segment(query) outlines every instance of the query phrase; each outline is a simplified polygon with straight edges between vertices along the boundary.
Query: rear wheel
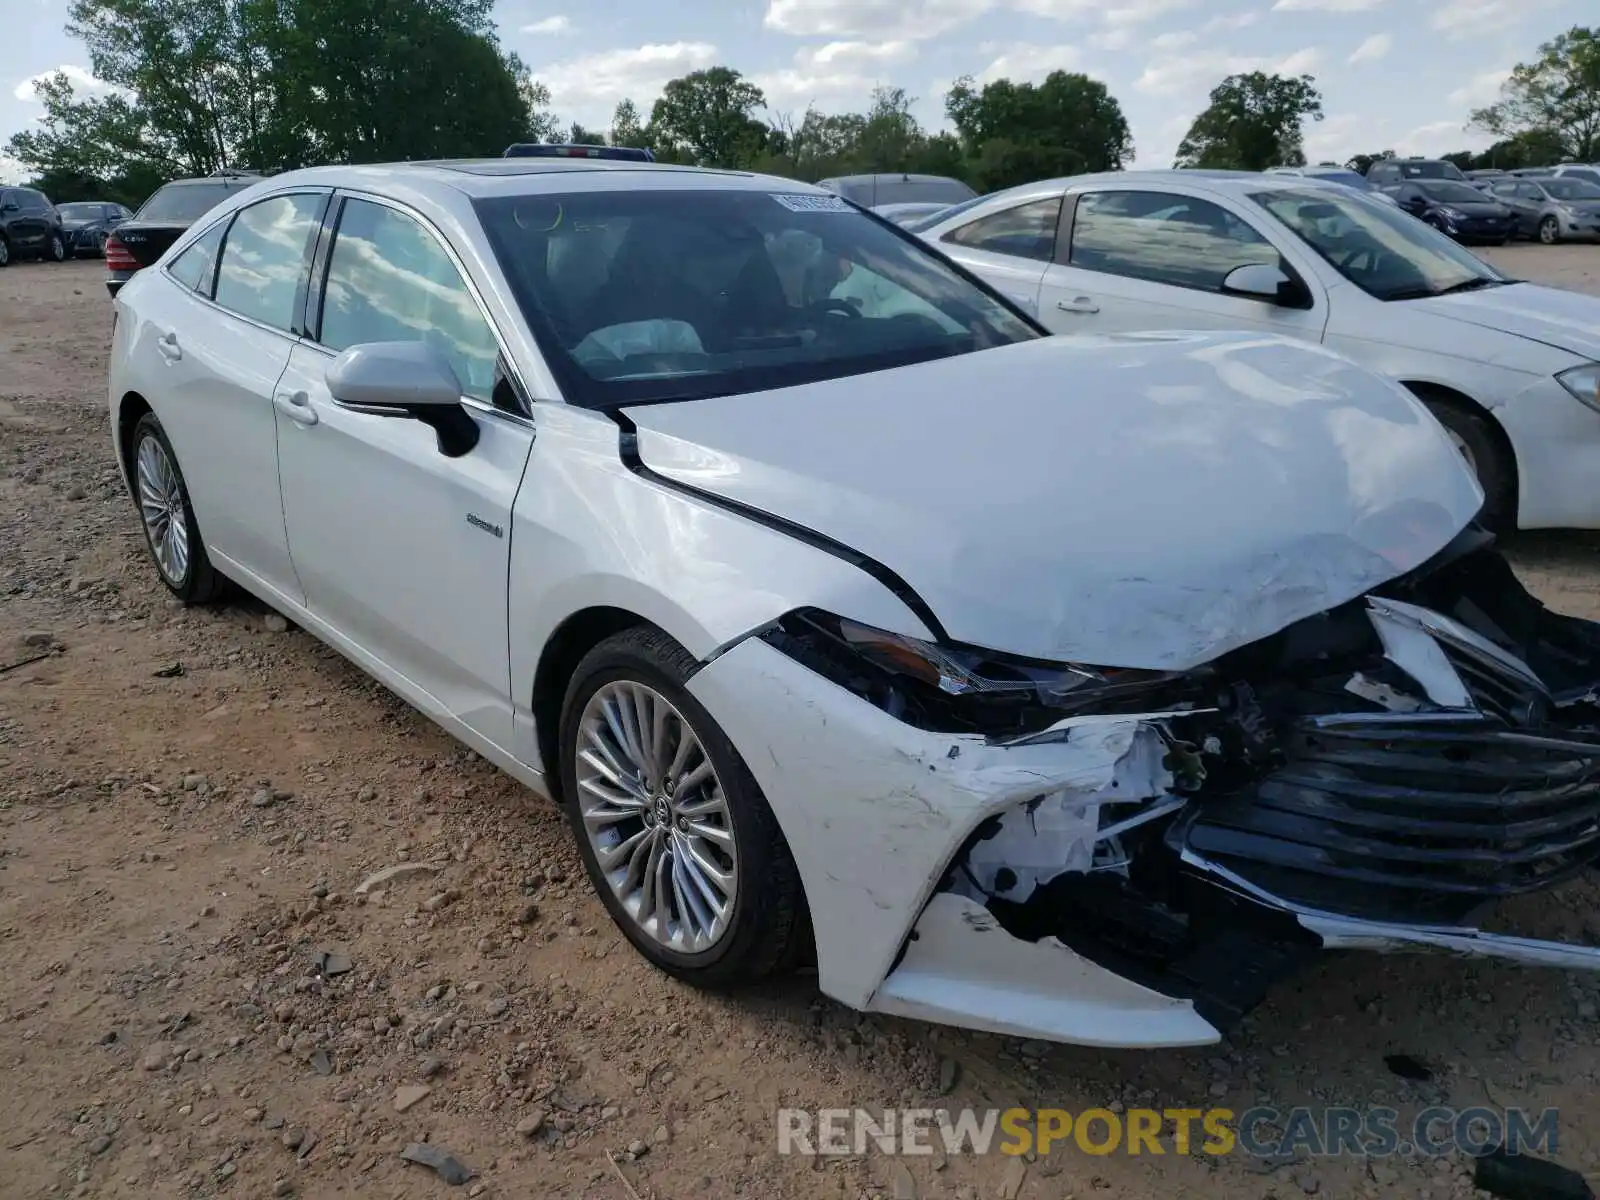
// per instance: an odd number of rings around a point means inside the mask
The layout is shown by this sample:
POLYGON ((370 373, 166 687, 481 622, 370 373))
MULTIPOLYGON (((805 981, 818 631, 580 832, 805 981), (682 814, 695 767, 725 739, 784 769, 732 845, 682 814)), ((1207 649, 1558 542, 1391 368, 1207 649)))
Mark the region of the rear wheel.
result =
POLYGON ((1547 245, 1557 244, 1560 240, 1559 222, 1555 216, 1546 216, 1541 221, 1538 227, 1538 238, 1541 243, 1547 245))
POLYGON ((184 603, 203 604, 217 597, 224 588, 224 580, 213 568, 199 534, 192 506, 176 456, 160 422, 152 412, 144 414, 134 428, 130 452, 130 474, 149 550, 163 583, 184 603))
POLYGON ((1444 427, 1452 442, 1478 480, 1485 494, 1485 505, 1478 519, 1490 529, 1508 529, 1514 526, 1516 498, 1514 469, 1486 417, 1469 411, 1460 403, 1425 398, 1424 403, 1444 427))

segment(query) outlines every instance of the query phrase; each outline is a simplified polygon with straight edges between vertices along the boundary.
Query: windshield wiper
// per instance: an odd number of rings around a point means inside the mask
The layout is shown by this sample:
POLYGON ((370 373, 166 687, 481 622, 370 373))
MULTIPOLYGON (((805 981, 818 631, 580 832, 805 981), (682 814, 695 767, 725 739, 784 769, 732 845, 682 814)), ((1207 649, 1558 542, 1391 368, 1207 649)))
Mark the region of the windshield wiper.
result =
POLYGON ((1515 281, 1481 277, 1474 277, 1443 288, 1417 287, 1398 290, 1387 295, 1383 298, 1390 301, 1432 298, 1490 287, 1504 286, 1515 281))
POLYGON ((1512 281, 1485 277, 1473 277, 1433 293, 1440 296, 1492 287, 1502 286, 1512 281))

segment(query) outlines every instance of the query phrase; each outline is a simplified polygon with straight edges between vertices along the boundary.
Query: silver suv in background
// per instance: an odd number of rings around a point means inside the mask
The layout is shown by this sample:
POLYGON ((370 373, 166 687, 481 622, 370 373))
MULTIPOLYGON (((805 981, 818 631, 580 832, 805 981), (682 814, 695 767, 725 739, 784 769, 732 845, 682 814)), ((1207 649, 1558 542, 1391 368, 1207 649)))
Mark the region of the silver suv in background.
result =
POLYGON ((1583 164, 1571 163, 1564 163, 1553 168, 1552 174, 1558 177, 1576 178, 1600 186, 1600 163, 1583 164))

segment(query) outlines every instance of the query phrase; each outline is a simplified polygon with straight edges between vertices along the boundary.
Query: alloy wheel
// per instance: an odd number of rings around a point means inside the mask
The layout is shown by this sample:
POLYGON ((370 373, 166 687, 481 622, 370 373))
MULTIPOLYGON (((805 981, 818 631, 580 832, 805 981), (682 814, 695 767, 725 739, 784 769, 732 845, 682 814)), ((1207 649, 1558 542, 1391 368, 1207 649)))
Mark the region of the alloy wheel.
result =
POLYGON ((65 260, 66 256, 65 242, 62 236, 58 234, 53 234, 50 243, 50 254, 53 261, 60 262, 65 260))
POLYGON ((0 267, 9 265, 10 259, 10 247, 8 242, 2 237, 0 237, 0 267))
POLYGON ((1453 444, 1476 478, 1478 475, 1478 463, 1471 447, 1462 436, 1453 429, 1446 427, 1445 431, 1453 444))
POLYGON ((147 435, 140 441, 136 456, 136 479, 139 507, 157 566, 168 583, 175 587, 181 586, 189 570, 190 550, 189 532, 181 478, 174 463, 159 439, 147 435))
POLYGON ((1559 238, 1559 230, 1556 221, 1551 218, 1547 218, 1539 225, 1539 237, 1542 244, 1549 245, 1555 244, 1559 238))
POLYGON ((624 679, 605 684, 590 697, 579 719, 575 752, 578 809, 595 858, 618 903, 640 930, 663 948, 682 954, 700 954, 714 947, 729 930, 739 887, 739 866, 732 817, 722 783, 698 735, 680 711, 664 696, 646 684, 624 679))

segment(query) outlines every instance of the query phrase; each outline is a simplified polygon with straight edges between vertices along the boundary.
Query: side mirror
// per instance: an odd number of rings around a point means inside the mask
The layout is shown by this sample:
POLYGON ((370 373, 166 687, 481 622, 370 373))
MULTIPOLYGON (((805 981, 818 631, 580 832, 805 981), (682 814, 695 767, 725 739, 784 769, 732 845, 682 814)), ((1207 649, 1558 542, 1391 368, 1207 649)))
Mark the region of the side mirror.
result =
POLYGON ((7 202, 0 206, 0 212, 13 212, 20 211, 20 205, 15 202, 7 202))
POLYGON ((477 424, 461 404, 462 387, 450 363, 438 349, 423 342, 379 342, 354 345, 341 353, 326 369, 325 381, 334 400, 345 408, 372 415, 415 419, 435 429, 439 452, 448 457, 459 457, 473 450, 481 434, 477 424))
POLYGON ((1250 264, 1238 267, 1229 272, 1222 282, 1222 293, 1288 305, 1298 302, 1299 296, 1294 280, 1279 267, 1268 264, 1250 264))

